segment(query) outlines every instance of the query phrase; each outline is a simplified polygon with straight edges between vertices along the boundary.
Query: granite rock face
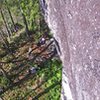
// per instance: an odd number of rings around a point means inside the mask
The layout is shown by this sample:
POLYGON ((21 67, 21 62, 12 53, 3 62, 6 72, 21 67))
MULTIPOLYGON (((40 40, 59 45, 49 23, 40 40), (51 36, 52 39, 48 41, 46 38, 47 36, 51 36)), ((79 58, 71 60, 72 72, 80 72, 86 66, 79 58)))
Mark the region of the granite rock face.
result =
POLYGON ((45 19, 47 23, 59 44, 61 50, 61 54, 60 56, 63 63, 64 68, 63 66, 62 83, 62 92, 61 99, 64 100, 100 100, 100 0, 42 0, 43 2, 45 1, 44 8, 43 8, 45 19))

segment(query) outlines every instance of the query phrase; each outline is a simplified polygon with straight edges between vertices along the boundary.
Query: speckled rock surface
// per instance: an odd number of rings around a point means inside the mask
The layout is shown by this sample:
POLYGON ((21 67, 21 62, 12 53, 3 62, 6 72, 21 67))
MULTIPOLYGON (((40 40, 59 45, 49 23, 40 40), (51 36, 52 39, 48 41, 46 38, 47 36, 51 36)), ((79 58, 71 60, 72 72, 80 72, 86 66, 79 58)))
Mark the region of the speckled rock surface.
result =
POLYGON ((62 85, 62 94, 61 99, 64 100, 100 100, 100 0, 45 0, 45 2, 44 6, 46 6, 45 9, 43 9, 45 12, 45 18, 54 36, 59 43, 61 51, 61 55, 60 56, 63 63, 64 68, 63 66, 62 85))

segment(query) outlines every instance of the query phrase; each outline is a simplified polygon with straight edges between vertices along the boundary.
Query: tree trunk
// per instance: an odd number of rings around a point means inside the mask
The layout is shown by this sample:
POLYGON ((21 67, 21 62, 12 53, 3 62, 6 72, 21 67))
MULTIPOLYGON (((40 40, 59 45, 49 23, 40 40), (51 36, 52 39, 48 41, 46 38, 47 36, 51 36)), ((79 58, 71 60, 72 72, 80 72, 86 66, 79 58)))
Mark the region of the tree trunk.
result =
POLYGON ((2 39, 3 45, 4 46, 6 51, 10 54, 11 54, 13 58, 16 58, 14 54, 9 45, 9 43, 6 37, 5 36, 3 31, 1 29, 0 35, 2 39))
POLYGON ((16 29, 16 28, 12 15, 10 10, 8 6, 7 0, 5 0, 5 1, 7 8, 8 11, 13 25, 14 29, 15 31, 16 29))
POLYGON ((2 41, 7 52, 8 51, 9 53, 9 48, 8 50, 9 46, 9 42, 7 41, 7 37, 5 37, 4 33, 1 29, 0 35, 2 39, 2 41))
POLYGON ((22 12, 23 20, 25 25, 25 29, 28 37, 30 37, 29 32, 27 21, 25 16, 22 12))
POLYGON ((5 25, 6 29, 8 33, 8 37, 10 37, 10 32, 7 24, 3 13, 1 8, 0 12, 5 25))
POLYGON ((100 1, 98 0, 46 0, 47 9, 43 9, 45 10, 45 19, 47 22, 50 28, 54 34, 54 36, 58 42, 61 50, 61 52, 60 56, 63 63, 62 80, 62 92, 61 99, 64 100, 100 100, 100 1))
POLYGON ((19 4, 19 6, 23 19, 23 21, 24 23, 27 36, 30 37, 28 26, 26 18, 23 12, 23 10, 20 4, 21 2, 22 1, 18 0, 19 4))

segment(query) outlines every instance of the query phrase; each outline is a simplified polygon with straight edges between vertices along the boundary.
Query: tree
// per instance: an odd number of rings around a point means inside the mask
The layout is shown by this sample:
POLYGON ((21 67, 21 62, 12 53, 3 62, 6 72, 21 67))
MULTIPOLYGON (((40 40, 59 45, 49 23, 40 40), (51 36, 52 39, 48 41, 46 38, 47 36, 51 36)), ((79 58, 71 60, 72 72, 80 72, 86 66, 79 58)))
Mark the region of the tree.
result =
POLYGON ((22 15, 24 24, 25 24, 25 29, 28 37, 30 37, 28 26, 27 21, 22 8, 21 6, 21 2, 22 1, 18 0, 19 4, 20 11, 22 15))
POLYGON ((0 9, 0 12, 5 25, 8 35, 9 39, 10 38, 10 34, 11 35, 6 21, 3 13, 2 9, 0 9))
POLYGON ((100 38, 100 32, 99 28, 100 24, 100 15, 99 17, 100 11, 100 2, 99 0, 93 1, 95 0, 88 1, 90 0, 71 0, 73 1, 65 0, 52 0, 48 1, 46 0, 47 9, 44 11, 48 13, 47 14, 45 13, 45 18, 50 28, 54 34, 54 36, 58 42, 60 47, 61 52, 60 56, 63 63, 62 80, 62 95, 61 99, 64 100, 99 100, 100 98, 100 89, 99 91, 100 85, 100 47, 98 43, 100 42, 99 40, 100 38))
POLYGON ((3 45, 6 50, 6 52, 7 50, 9 54, 10 53, 9 44, 9 43, 6 36, 5 35, 2 29, 0 32, 0 35, 2 42, 3 45))
POLYGON ((16 27, 11 13, 10 9, 9 9, 7 0, 5 0, 5 3, 10 16, 14 29, 15 31, 16 29, 16 27))
POLYGON ((10 35, 12 35, 10 33, 9 26, 6 19, 4 15, 4 12, 3 12, 5 9, 5 5, 3 0, 1 0, 0 3, 0 10, 1 16, 5 25, 6 29, 8 34, 7 34, 10 39, 10 35))

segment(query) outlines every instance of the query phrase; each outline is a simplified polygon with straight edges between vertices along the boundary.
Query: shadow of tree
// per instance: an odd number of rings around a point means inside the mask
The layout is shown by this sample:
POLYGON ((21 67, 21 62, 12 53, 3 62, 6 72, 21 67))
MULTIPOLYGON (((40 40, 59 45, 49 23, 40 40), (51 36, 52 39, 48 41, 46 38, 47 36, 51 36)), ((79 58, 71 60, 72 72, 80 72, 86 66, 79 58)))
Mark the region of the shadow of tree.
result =
MULTIPOLYGON (((55 75, 54 74, 50 75, 47 79, 44 80, 46 81, 44 81, 38 86, 34 89, 33 88, 30 92, 26 93, 26 95, 22 98, 20 99, 23 100, 29 95, 29 94, 33 92, 44 84, 55 75)), ((58 68, 56 72, 55 70, 55 74, 60 70, 63 68, 58 68)), ((60 84, 61 84, 61 81, 57 82, 60 84)), ((36 98, 35 100, 37 100, 36 98)))
MULTIPOLYGON (((53 58, 55 54, 56 53, 52 54, 50 58, 49 58, 44 62, 43 62, 39 65, 40 69, 40 70, 38 70, 38 72, 35 74, 26 74, 26 76, 17 82, 13 83, 11 83, 11 85, 4 89, 3 92, 0 93, 0 95, 4 93, 10 89, 10 90, 14 88, 15 86, 19 86, 20 85, 27 80, 31 78, 33 78, 31 79, 35 78, 36 74, 39 73, 39 72, 40 71, 46 67, 40 67, 44 65, 43 64, 47 62, 53 58)), ((19 73, 23 71, 21 69, 19 73)), ((16 77, 18 77, 18 74, 16 74, 16 77)), ((14 76, 10 77, 11 78, 14 76)), ((50 78, 49 76, 48 79, 50 78)))
MULTIPOLYGON (((4 93, 10 89, 11 90, 16 86, 20 86, 23 82, 31 78, 32 78, 33 75, 29 74, 28 73, 25 77, 17 82, 13 83, 9 86, 3 90, 4 91, 0 93, 0 95, 4 93)), ((35 78, 35 75, 34 76, 35 78)))
POLYGON ((46 93, 47 93, 56 86, 60 84, 62 82, 60 81, 57 82, 44 90, 44 91, 40 93, 31 100, 38 100, 38 98, 39 98, 46 93))
MULTIPOLYGON (((12 60, 11 64, 12 63, 15 63, 17 66, 11 69, 8 73, 11 73, 10 78, 11 79, 15 79, 19 77, 19 74, 23 72, 27 69, 28 71, 27 64, 28 62, 33 63, 38 56, 42 56, 40 55, 47 50, 47 48, 54 42, 50 42, 50 44, 49 44, 42 50, 41 51, 41 52, 36 54, 34 57, 35 58, 30 59, 26 59, 22 60, 17 63, 17 59, 15 62, 14 60, 16 59, 12 60), (14 73, 15 71, 16 73, 17 74, 14 73), (15 74, 12 74, 13 73, 15 74)), ((34 79, 39 72, 41 72, 42 69, 45 69, 44 64, 45 63, 52 59, 57 53, 58 52, 53 51, 55 52, 52 52, 50 57, 46 59, 47 60, 42 62, 37 66, 41 68, 37 71, 37 73, 36 74, 32 74, 26 73, 23 78, 17 80, 19 81, 16 82, 12 81, 12 83, 8 86, 5 88, 4 88, 3 92, 0 93, 0 95, 4 94, 6 91, 11 90, 15 87, 18 86, 22 85, 23 83, 32 78, 33 81, 34 79)), ((32 92, 33 92, 40 87, 51 78, 53 77, 53 74, 46 79, 44 80, 46 81, 44 81, 34 89, 31 91, 27 93, 26 93, 25 97, 22 98, 22 100, 23 100, 32 92)), ((56 82, 58 83, 54 84, 46 89, 44 89, 46 90, 42 92, 33 98, 33 100, 35 100, 41 96, 42 95, 48 92, 51 88, 55 87, 55 86, 59 83, 61 82, 56 82)))

